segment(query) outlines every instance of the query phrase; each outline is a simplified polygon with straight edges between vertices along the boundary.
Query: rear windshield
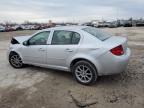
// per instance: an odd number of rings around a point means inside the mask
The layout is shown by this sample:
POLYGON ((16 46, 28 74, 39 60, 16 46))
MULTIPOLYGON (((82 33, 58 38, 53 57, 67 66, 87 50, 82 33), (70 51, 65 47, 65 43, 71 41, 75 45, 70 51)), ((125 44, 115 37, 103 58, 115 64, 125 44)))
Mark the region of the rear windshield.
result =
POLYGON ((106 40, 112 36, 110 35, 107 33, 106 33, 103 31, 93 27, 88 27, 83 29, 81 29, 88 33, 94 36, 102 41, 106 40))

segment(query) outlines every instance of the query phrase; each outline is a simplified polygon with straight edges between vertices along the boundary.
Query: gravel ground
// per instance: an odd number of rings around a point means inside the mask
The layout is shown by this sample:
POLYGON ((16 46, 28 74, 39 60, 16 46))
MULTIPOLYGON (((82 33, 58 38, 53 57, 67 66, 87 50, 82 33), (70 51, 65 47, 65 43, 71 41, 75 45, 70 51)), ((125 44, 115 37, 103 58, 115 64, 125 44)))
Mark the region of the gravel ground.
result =
POLYGON ((47 69, 33 66, 29 66, 22 69, 15 69, 10 66, 7 60, 6 54, 6 50, 9 44, 10 38, 17 35, 25 35, 34 33, 36 31, 20 31, 14 32, 0 33, 0 92, 0 108, 69 108, 111 108, 144 108, 144 28, 137 28, 131 27, 133 28, 105 28, 104 30, 112 34, 116 35, 120 35, 128 38, 129 42, 128 43, 132 51, 132 55, 128 66, 125 72, 118 75, 106 76, 100 77, 95 85, 91 86, 84 86, 77 83, 73 78, 71 74, 66 72, 47 69))

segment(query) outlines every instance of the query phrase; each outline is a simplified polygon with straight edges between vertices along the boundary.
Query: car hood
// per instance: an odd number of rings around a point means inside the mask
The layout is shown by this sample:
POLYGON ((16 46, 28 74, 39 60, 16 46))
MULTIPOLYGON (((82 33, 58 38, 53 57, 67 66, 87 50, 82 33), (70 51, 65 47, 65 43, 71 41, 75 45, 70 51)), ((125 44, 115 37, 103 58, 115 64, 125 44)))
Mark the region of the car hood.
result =
POLYGON ((31 37, 33 36, 17 36, 12 38, 16 39, 19 43, 22 43, 27 40, 31 37))

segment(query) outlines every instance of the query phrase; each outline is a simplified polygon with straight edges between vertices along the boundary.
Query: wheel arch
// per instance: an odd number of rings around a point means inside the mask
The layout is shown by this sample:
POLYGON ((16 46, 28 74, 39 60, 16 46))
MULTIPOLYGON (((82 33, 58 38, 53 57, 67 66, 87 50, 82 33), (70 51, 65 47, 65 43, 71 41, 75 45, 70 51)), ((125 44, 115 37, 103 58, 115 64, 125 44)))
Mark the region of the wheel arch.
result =
POLYGON ((12 54, 18 54, 21 58, 23 60, 22 56, 21 55, 21 54, 16 51, 12 50, 11 52, 10 50, 8 57, 12 54))
POLYGON ((76 63, 83 60, 84 61, 86 61, 92 64, 96 70, 98 74, 98 69, 97 65, 94 65, 96 64, 89 59, 80 57, 78 58, 76 58, 71 61, 70 66, 70 70, 72 70, 72 68, 74 65, 76 63))
POLYGON ((13 54, 17 54, 20 55, 15 51, 11 51, 9 54, 9 56, 13 54))

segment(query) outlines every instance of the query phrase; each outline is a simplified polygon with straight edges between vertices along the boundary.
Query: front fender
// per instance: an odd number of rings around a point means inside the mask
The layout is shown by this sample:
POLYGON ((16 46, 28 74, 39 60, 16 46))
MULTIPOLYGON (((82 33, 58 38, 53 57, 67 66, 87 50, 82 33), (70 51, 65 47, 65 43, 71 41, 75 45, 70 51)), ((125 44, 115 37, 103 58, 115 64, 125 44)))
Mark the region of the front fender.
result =
MULTIPOLYGON (((7 57, 9 60, 9 56, 11 52, 14 52, 17 53, 21 58, 23 62, 23 58, 21 52, 22 48, 15 45, 10 45, 9 50, 7 52, 7 57)), ((19 45, 20 45, 20 44, 19 43, 19 45)))

